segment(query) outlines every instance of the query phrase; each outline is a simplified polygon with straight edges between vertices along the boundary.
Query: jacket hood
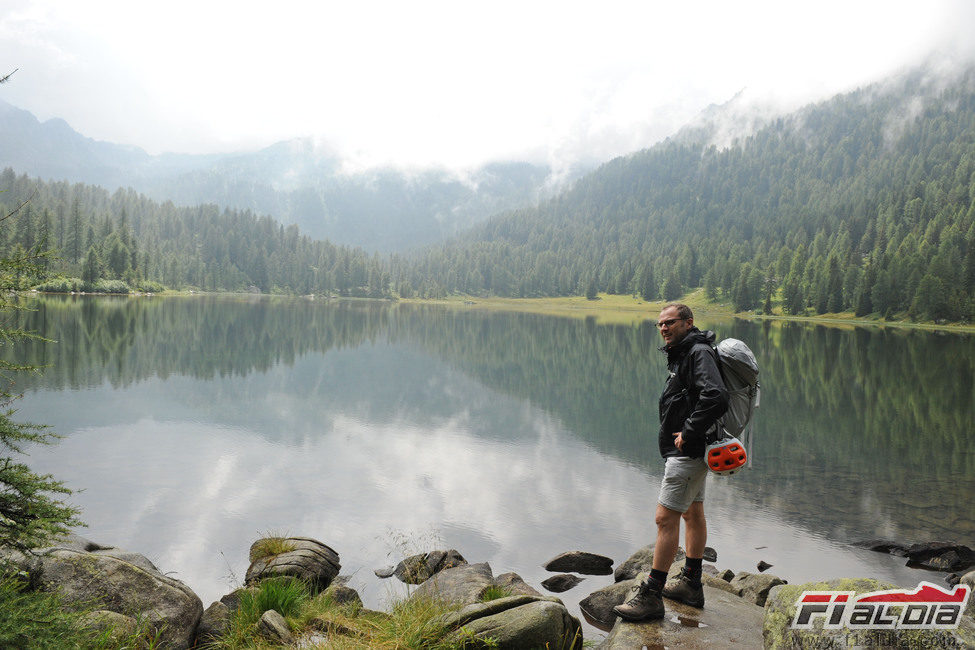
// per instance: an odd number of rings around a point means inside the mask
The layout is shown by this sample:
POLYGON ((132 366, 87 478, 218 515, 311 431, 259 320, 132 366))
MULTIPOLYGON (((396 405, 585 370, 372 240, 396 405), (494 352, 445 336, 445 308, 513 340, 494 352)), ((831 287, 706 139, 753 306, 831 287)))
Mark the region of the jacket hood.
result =
POLYGON ((703 332, 694 325, 688 332, 679 342, 669 346, 666 345, 658 349, 668 354, 673 353, 679 353, 687 350, 697 343, 704 343, 713 347, 716 336, 714 332, 709 330, 703 332))

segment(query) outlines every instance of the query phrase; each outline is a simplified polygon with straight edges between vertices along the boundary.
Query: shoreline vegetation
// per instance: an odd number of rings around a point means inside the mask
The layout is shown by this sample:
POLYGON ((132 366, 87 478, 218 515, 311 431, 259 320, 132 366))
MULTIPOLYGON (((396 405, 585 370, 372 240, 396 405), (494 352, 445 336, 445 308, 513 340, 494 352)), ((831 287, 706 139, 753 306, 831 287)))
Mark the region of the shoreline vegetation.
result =
POLYGON ((645 320, 655 320, 661 309, 670 302, 682 302, 691 307, 697 320, 709 323, 720 323, 736 318, 755 320, 794 321, 835 326, 865 326, 890 327, 975 333, 975 324, 943 323, 903 320, 884 320, 877 317, 857 317, 851 312, 834 314, 794 315, 783 314, 780 308, 773 309, 773 314, 764 314, 752 311, 736 312, 726 303, 709 301, 701 288, 672 301, 646 301, 630 295, 599 294, 594 301, 581 296, 546 298, 522 298, 454 296, 443 299, 405 299, 400 302, 415 304, 436 304, 473 309, 522 312, 579 318, 594 318, 597 324, 633 325, 645 320))
MULTIPOLYGON (((392 298, 394 302, 422 305, 440 305, 457 308, 529 313, 574 318, 593 318, 597 324, 622 325, 634 325, 646 320, 654 320, 662 308, 670 302, 683 302, 691 307, 698 321, 720 323, 736 318, 752 320, 790 321, 841 327, 860 326, 885 327, 964 333, 975 333, 975 324, 951 322, 913 321, 906 318, 886 320, 876 315, 859 317, 850 312, 804 315, 785 315, 780 306, 775 307, 770 315, 755 311, 735 312, 727 302, 713 301, 707 298, 703 289, 699 288, 672 301, 661 300, 647 301, 635 295, 598 294, 595 299, 577 296, 526 298, 515 298, 496 296, 485 297, 464 295, 452 295, 445 298, 392 298)), ((283 297, 288 294, 272 294, 162 289, 158 291, 143 292, 138 291, 110 293, 101 291, 87 292, 70 292, 69 295, 190 296, 198 295, 261 296, 283 297)), ((304 296, 332 300, 374 300, 389 301, 389 298, 332 296, 304 296)), ((61 294, 69 292, 55 292, 36 289, 25 293, 61 294)))

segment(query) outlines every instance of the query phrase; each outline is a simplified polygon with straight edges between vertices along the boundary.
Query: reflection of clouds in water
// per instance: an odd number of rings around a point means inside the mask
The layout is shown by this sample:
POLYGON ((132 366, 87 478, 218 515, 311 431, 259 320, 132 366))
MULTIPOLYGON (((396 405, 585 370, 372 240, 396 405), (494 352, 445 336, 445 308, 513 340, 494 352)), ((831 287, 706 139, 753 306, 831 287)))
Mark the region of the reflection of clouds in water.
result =
POLYGON ((562 550, 647 535, 647 512, 635 517, 626 497, 632 483, 647 485, 639 473, 614 459, 599 456, 562 432, 550 418, 526 406, 519 415, 525 429, 507 443, 471 435, 471 415, 465 412, 430 429, 403 422, 373 427, 359 420, 336 417, 333 433, 318 438, 304 437, 294 445, 275 444, 251 432, 192 423, 143 420, 124 427, 100 427, 77 432, 56 447, 35 452, 38 469, 52 472, 84 491, 76 496, 95 541, 120 545, 147 554, 165 571, 173 570, 208 601, 226 590, 224 553, 239 578, 244 573, 247 546, 265 531, 314 536, 337 548, 346 569, 371 575, 395 545, 387 530, 418 538, 435 530, 445 545, 457 547, 462 553, 483 552, 492 557, 470 556, 471 561, 500 561, 495 571, 532 569, 562 550))
MULTIPOLYGON (((75 497, 92 529, 83 532, 97 541, 144 553, 164 571, 176 573, 208 603, 229 590, 228 573, 242 581, 250 543, 264 533, 307 535, 333 546, 341 555, 344 574, 351 573, 368 606, 384 606, 383 597, 401 587, 375 579, 371 570, 398 561, 402 554, 430 550, 435 546, 455 547, 471 561, 489 561, 496 574, 514 570, 536 587, 548 574, 540 565, 563 550, 585 550, 605 554, 619 562, 653 538, 653 514, 660 476, 596 451, 566 432, 555 419, 527 404, 483 391, 452 416, 421 425, 403 418, 374 423, 333 411, 328 433, 287 436, 288 418, 271 425, 272 432, 183 421, 148 419, 78 431, 54 448, 35 450, 32 463, 85 491, 75 497), (514 429, 486 437, 481 431, 492 424, 487 407, 505 410, 504 424, 514 429)), ((710 544, 719 550, 719 566, 752 571, 759 558, 773 563, 776 573, 792 582, 836 575, 864 575, 863 565, 881 562, 795 528, 770 510, 744 509, 734 478, 710 481, 708 497, 710 544)), ((590 577, 563 598, 571 606, 612 579, 590 577)), ((647 454, 656 455, 655 440, 648 440, 647 454)))

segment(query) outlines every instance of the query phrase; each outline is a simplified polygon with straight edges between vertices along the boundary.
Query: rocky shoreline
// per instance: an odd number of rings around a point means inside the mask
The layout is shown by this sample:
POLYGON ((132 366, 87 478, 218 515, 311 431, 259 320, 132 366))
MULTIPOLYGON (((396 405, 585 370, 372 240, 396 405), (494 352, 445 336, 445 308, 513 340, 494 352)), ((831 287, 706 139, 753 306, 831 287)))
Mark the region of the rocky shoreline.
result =
MULTIPOLYGON (((706 605, 703 610, 667 600, 664 620, 629 624, 615 617, 611 608, 627 599, 651 567, 653 550, 648 545, 614 567, 613 559, 580 551, 563 553, 544 565, 554 575, 541 586, 557 594, 579 583, 578 575, 614 575, 614 584, 590 593, 578 604, 583 616, 592 625, 609 633, 598 647, 605 649, 645 647, 847 648, 852 644, 863 647, 958 648, 975 647, 975 606, 970 599, 956 629, 851 630, 846 628, 797 630, 791 627, 799 597, 805 591, 871 592, 904 588, 861 577, 795 586, 769 573, 721 570, 708 562, 703 579, 706 605)), ((356 603, 361 610, 362 600, 341 573, 340 554, 322 542, 308 537, 261 538, 252 545, 244 585, 204 608, 202 601, 189 587, 159 570, 145 556, 71 535, 48 547, 29 554, 0 552, 0 560, 14 563, 30 589, 59 592, 65 604, 99 608, 87 617, 91 627, 111 630, 123 636, 148 623, 159 647, 181 649, 200 647, 227 634, 242 593, 270 578, 292 575, 337 603, 356 603)), ((459 647, 535 648, 582 648, 583 626, 558 597, 543 594, 513 572, 495 576, 487 563, 469 563, 457 550, 436 550, 406 558, 396 566, 375 570, 377 576, 417 585, 407 599, 432 599, 450 606, 439 622, 459 647)), ((292 631, 279 613, 271 609, 262 614, 258 632, 270 646, 327 647, 331 637, 350 632, 327 625, 292 631)), ((910 561, 932 567, 969 567, 975 556, 967 547, 942 543, 908 546, 877 540, 859 545, 908 557, 910 561)), ((975 570, 960 575, 950 574, 944 582, 975 588, 975 570)), ((680 553, 670 572, 676 574, 684 563, 680 553)), ((705 559, 714 562, 717 556, 709 548, 705 559)))

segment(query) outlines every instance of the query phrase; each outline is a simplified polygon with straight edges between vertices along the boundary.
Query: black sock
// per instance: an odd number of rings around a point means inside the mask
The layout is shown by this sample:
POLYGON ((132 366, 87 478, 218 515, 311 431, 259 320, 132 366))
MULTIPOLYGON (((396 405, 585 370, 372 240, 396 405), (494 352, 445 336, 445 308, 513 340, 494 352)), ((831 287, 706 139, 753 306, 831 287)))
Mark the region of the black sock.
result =
POLYGON ((657 586, 657 587, 662 588, 665 583, 666 583, 668 574, 666 571, 654 569, 651 569, 649 580, 657 586))
POLYGON ((703 558, 695 558, 687 557, 685 563, 685 575, 693 582, 700 582, 702 573, 702 564, 703 558))

